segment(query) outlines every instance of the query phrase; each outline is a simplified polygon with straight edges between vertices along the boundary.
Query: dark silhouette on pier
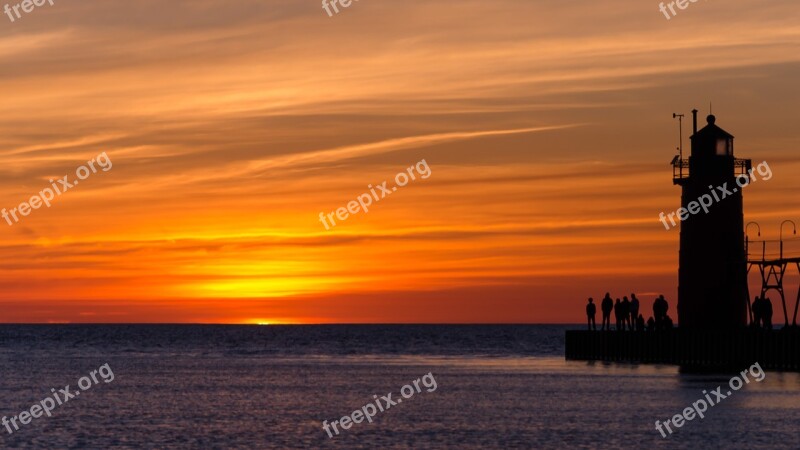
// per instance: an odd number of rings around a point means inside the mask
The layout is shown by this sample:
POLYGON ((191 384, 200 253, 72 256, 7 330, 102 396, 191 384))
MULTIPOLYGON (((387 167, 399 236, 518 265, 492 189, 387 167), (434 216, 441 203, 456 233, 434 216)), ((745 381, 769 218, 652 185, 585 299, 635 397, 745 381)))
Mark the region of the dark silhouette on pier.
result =
POLYGON ((763 310, 762 301, 760 296, 756 296, 753 302, 751 307, 753 320, 752 321, 751 326, 756 327, 761 327, 763 323, 763 310))
POLYGON ((623 300, 621 303, 621 311, 623 326, 623 330, 628 329, 626 330, 631 330, 630 309, 630 302, 627 296, 623 296, 623 300))
POLYGON ((596 307, 593 302, 593 298, 589 298, 588 303, 586 307, 586 311, 588 322, 588 326, 589 330, 596 331, 596 324, 595 319, 596 311, 596 307))
POLYGON ((609 294, 608 291, 602 301, 601 307, 602 313, 602 319, 601 330, 610 330, 610 317, 611 313, 614 308, 613 301, 609 294))
POLYGON ((653 306, 653 312, 655 319, 655 325, 657 330, 666 329, 666 323, 667 313, 669 309, 669 305, 663 295, 661 295, 655 299, 653 306))
POLYGON ((753 318, 752 327, 757 328, 762 328, 772 330, 773 328, 772 321, 773 311, 772 302, 768 297, 756 296, 751 306, 753 318))

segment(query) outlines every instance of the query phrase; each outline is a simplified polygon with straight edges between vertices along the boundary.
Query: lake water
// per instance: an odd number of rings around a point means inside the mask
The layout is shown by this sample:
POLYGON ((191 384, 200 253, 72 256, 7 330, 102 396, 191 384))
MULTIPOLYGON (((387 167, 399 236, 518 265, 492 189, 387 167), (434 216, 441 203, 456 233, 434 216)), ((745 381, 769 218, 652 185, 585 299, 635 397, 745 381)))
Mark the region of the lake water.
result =
POLYGON ((721 384, 725 389, 732 374, 703 375, 681 374, 675 366, 665 366, 568 362, 563 359, 565 326, 247 326, 51 325, 34 326, 0 325, 0 414, 12 418, 67 385, 81 394, 52 410, 52 417, 40 416, 11 434, 0 427, 3 448, 447 448, 470 449, 501 448, 684 448, 689 449, 800 448, 800 375, 792 373, 767 372, 763 381, 750 383, 698 417, 664 438, 654 429, 656 418, 664 422, 721 384), (403 402, 375 415, 372 423, 357 423, 330 439, 321 422, 337 420, 389 393, 403 402), (113 382, 100 380, 82 392, 77 381, 106 363, 113 373, 113 382), (400 388, 430 373, 437 386, 431 393, 425 386, 404 400, 400 388))

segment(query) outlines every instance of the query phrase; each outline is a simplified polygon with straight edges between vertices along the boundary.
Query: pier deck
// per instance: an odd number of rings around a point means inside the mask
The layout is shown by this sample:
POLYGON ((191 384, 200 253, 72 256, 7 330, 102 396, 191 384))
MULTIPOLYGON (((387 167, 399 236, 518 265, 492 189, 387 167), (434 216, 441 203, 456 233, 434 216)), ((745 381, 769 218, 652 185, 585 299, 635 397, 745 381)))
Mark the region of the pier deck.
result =
POLYGON ((765 369, 792 371, 800 371, 800 328, 790 327, 785 329, 772 331, 753 329, 729 330, 686 330, 678 329, 651 332, 583 331, 566 331, 566 360, 589 360, 672 364, 695 367, 739 367, 748 366, 757 362, 765 369))

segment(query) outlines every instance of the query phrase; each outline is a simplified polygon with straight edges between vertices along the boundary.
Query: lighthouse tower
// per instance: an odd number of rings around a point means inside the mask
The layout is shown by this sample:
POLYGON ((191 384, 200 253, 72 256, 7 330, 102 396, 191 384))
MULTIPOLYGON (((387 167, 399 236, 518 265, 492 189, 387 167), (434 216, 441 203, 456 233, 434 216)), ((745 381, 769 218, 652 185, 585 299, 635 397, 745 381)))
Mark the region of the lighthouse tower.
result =
POLYGON ((703 329, 736 328, 745 326, 747 322, 748 301, 746 261, 744 243, 742 186, 747 184, 751 161, 734 157, 734 137, 716 125, 716 118, 712 115, 707 116, 707 126, 697 131, 697 110, 693 110, 693 134, 691 138, 691 154, 688 160, 676 158, 673 162, 673 182, 682 187, 681 206, 688 212, 680 227, 679 282, 678 293, 678 319, 680 328, 703 329), (707 213, 698 208, 699 199, 704 196, 705 203, 713 199, 707 213))

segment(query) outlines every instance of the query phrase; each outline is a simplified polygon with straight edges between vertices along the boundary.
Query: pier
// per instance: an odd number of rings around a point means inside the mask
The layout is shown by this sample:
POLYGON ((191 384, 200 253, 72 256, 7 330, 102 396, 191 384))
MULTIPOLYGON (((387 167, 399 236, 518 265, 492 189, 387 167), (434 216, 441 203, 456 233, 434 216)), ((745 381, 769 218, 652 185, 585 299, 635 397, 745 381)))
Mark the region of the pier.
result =
POLYGON ((717 368, 735 368, 747 366, 757 362, 766 370, 800 371, 800 328, 791 327, 780 330, 744 329, 740 330, 694 330, 677 328, 672 330, 636 332, 624 331, 566 331, 566 360, 593 360, 615 362, 672 364, 690 367, 717 368))

